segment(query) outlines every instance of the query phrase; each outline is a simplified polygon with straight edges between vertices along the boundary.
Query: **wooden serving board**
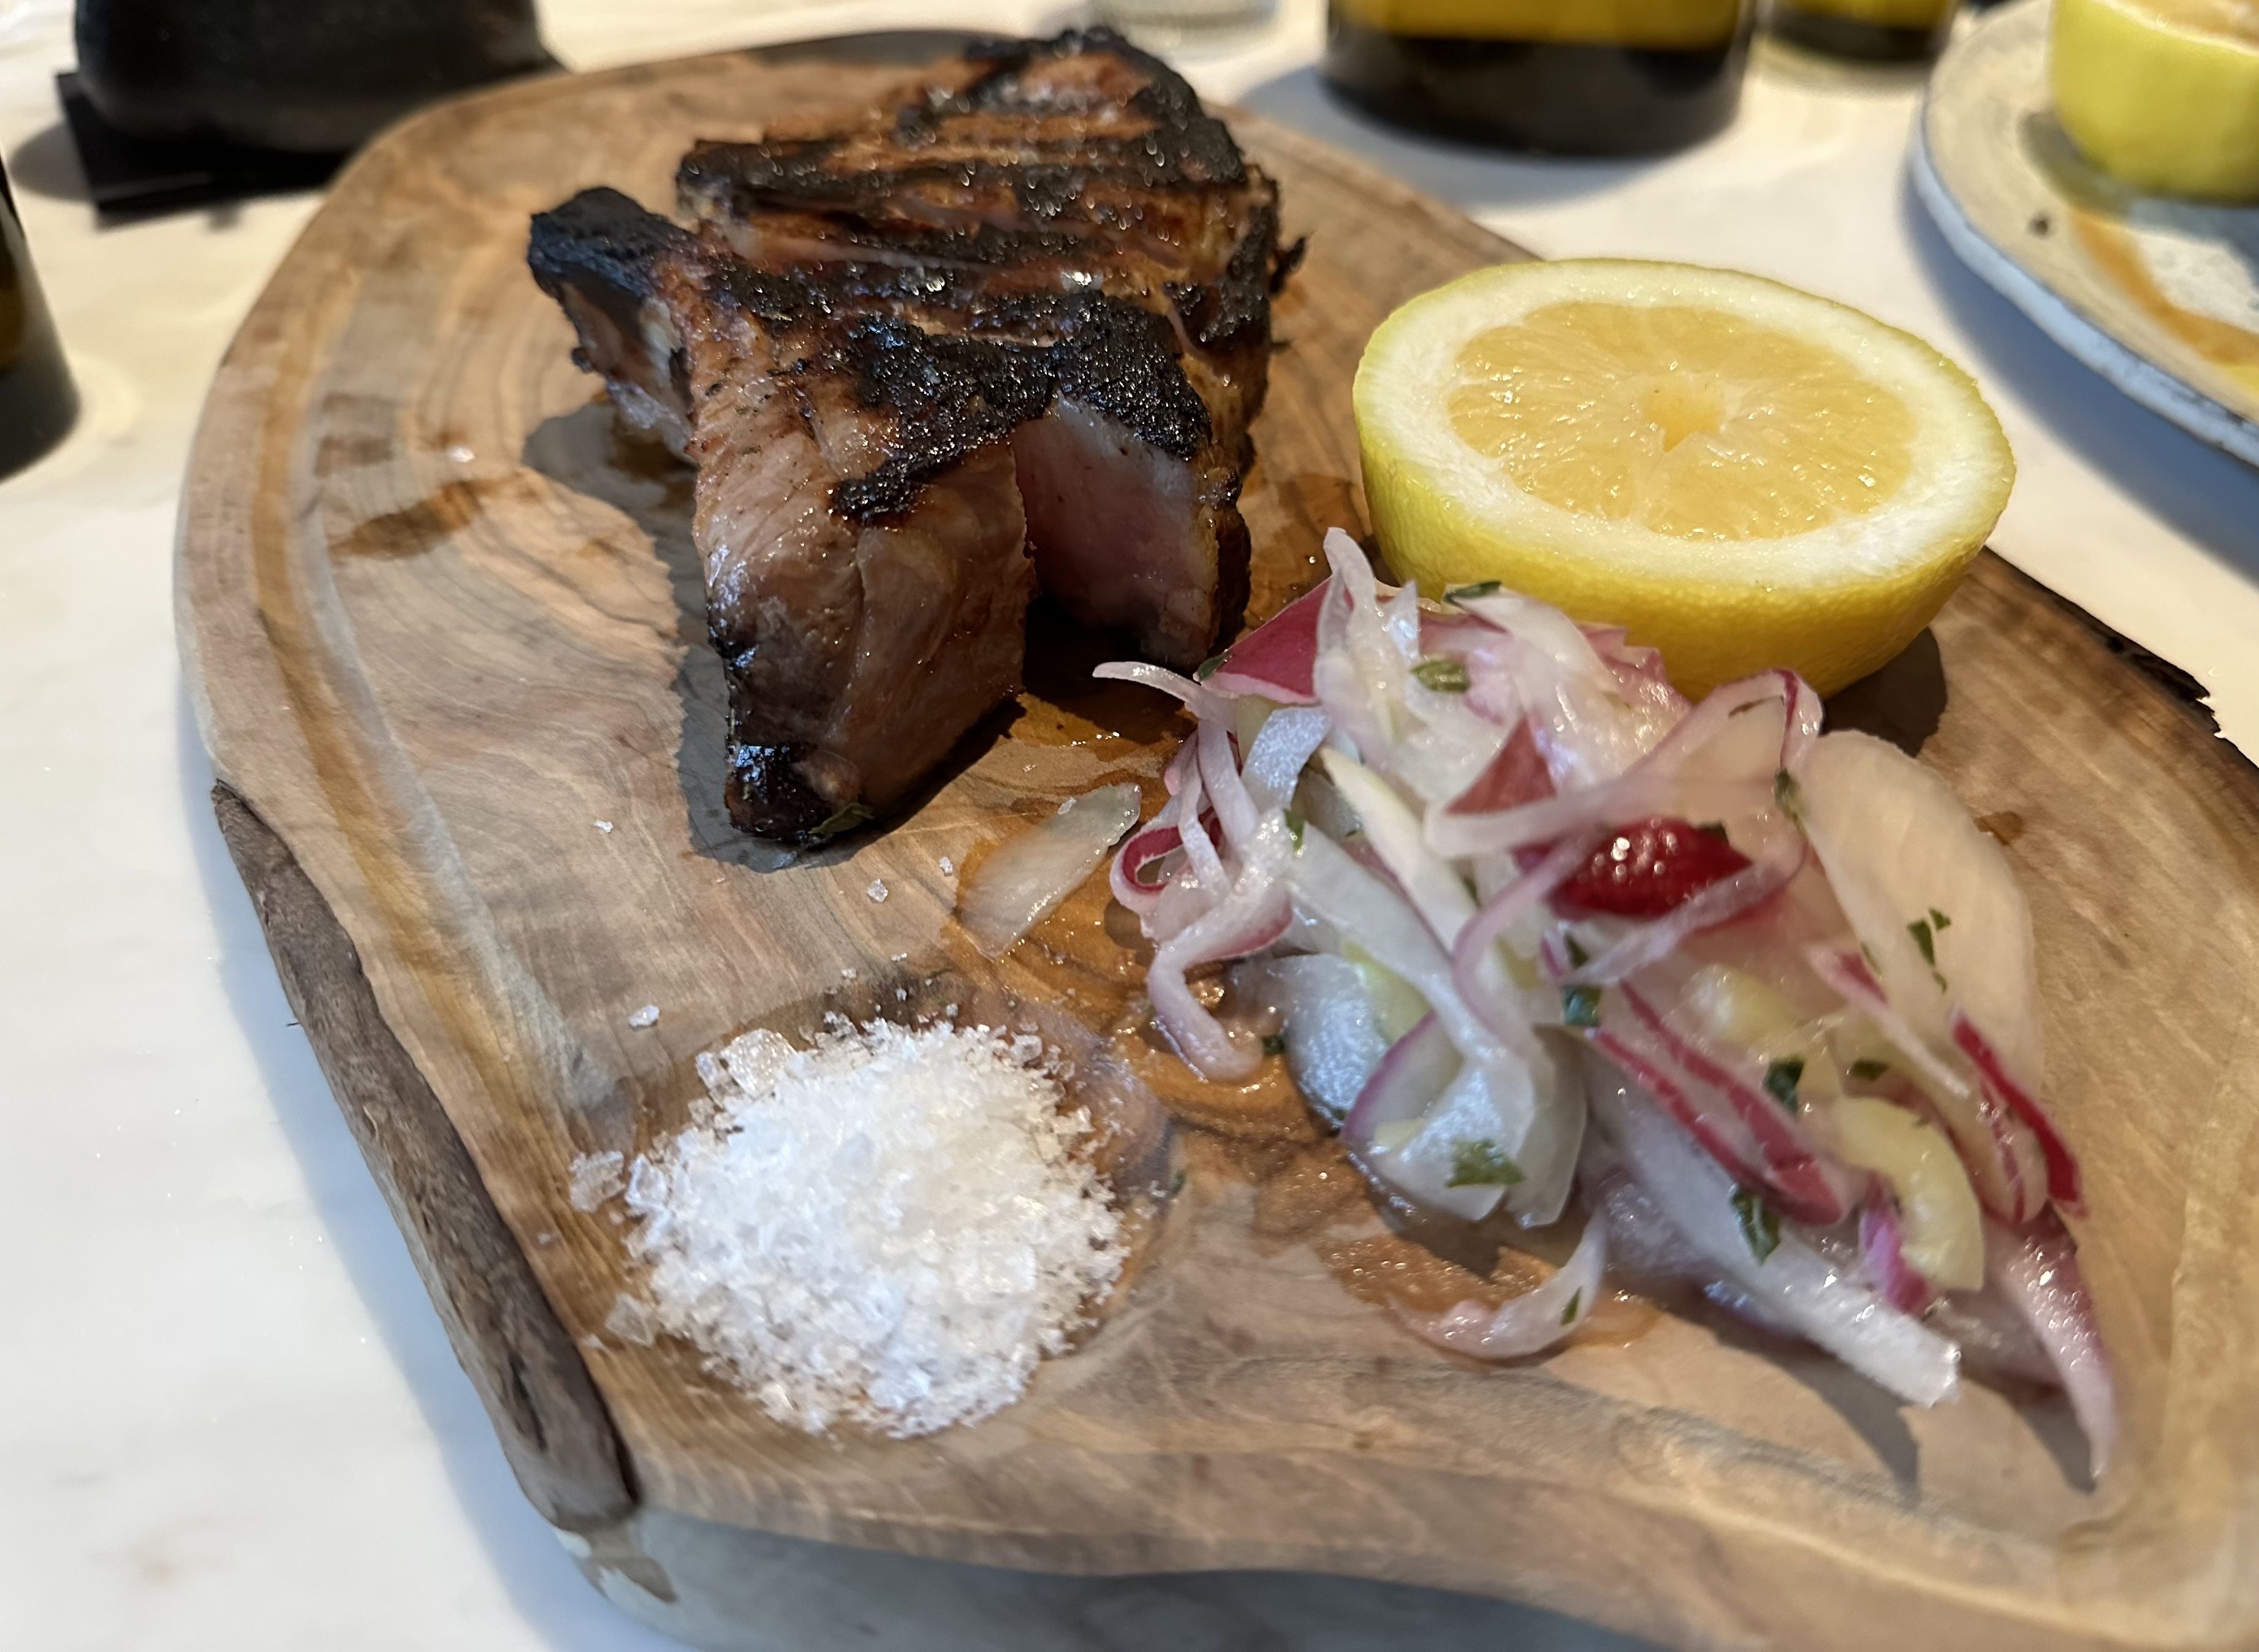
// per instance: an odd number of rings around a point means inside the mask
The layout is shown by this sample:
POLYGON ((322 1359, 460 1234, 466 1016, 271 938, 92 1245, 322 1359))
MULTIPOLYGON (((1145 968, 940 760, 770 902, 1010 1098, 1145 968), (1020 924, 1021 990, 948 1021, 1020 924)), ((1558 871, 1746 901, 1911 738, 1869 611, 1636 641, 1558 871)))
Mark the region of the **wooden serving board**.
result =
MULTIPOLYGON (((2126 1397, 2124 1460, 2098 1492, 2063 1403, 1980 1387, 1934 1413, 1906 1409, 1824 1358, 1692 1314, 1612 1313, 1607 1331, 1534 1363, 1486 1369, 1417 1343, 1369 1300, 1375 1277, 1428 1253, 1391 1238, 1275 1072, 1242 1092, 1199 1085, 1127 1025, 1136 936, 1094 883, 994 971, 957 938, 947 874, 1064 796, 1122 776, 1151 785, 1181 727, 1154 701, 1087 684, 1088 645, 1046 634, 1026 694, 910 819, 781 868, 722 815, 720 670, 706 646, 683 475, 624 445, 521 262, 528 214, 598 182, 662 203, 678 152, 784 112, 862 97, 947 42, 885 36, 512 85, 436 110, 384 138, 349 168, 243 327, 213 388, 192 461, 179 555, 180 637, 228 833, 297 1007, 531 1497, 614 1597, 666 1623, 729 1570, 661 1553, 667 1522, 700 1521, 709 1563, 738 1527, 1060 1571, 1296 1567, 1512 1595, 1671 1641, 1724 1645, 2228 1646, 2259 1627, 2259 783, 2195 711, 2188 685, 1989 557, 1909 655, 1840 699, 1835 711, 1918 745, 2010 847, 2039 924, 2056 1095, 2092 1172, 2085 1253, 2126 1397), (605 1328, 628 1278, 617 1220, 568 1202, 575 1155, 647 1144, 683 1118, 696 1053, 755 1023, 804 1033, 820 1013, 947 998, 1076 1043, 1130 1132, 1116 1173, 1127 1191, 1186 1179, 1158 1203, 1136 1278, 1078 1352, 1044 1366, 1026 1399, 982 1424, 909 1443, 787 1433, 673 1345, 637 1346, 605 1328)), ((1310 580, 1323 527, 1363 524, 1347 386, 1368 330, 1403 298, 1514 249, 1447 210, 1275 126, 1246 119, 1241 136, 1282 182, 1289 231, 1310 235, 1309 260, 1279 309, 1282 347, 1247 494, 1259 614, 1310 580)), ((1464 1233, 1435 1246, 1488 1264, 1464 1233)))

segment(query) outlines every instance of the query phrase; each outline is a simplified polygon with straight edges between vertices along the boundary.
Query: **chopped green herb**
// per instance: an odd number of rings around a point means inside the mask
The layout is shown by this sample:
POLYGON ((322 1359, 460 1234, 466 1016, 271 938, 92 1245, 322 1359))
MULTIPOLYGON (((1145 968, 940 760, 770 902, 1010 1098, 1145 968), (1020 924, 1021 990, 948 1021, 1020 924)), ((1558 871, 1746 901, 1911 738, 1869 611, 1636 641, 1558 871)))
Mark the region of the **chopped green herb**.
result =
POLYGON ((1929 922, 1925 919, 1918 919, 1909 923, 1906 927, 1926 963, 1935 971, 1936 962, 1933 933, 1929 922))
POLYGON ((1792 821, 1801 828, 1803 803, 1800 786, 1795 777, 1785 769, 1777 771, 1774 784, 1774 794, 1777 802, 1792 821))
POLYGON ((1464 694, 1470 689, 1471 680, 1467 666, 1463 661, 1447 657, 1435 657, 1422 659, 1412 666, 1411 674, 1423 686, 1436 693, 1464 694))
POLYGON ((1306 822, 1304 816, 1298 811, 1290 808, 1285 811, 1284 816, 1288 833, 1298 853, 1303 846, 1306 822))
POLYGON ((1589 962, 1589 955, 1572 933, 1564 931, 1564 941, 1566 951, 1572 966, 1580 968, 1589 962))
POLYGON ((1949 990, 1947 979, 1942 972, 1934 969, 1931 972, 1935 985, 1942 993, 1949 990))
POLYGON ((1447 588, 1444 593, 1444 601, 1457 604, 1464 600, 1496 595, 1503 588, 1502 582, 1495 579, 1447 588))
POLYGON ((1169 1191, 1172 1197, 1180 1193, 1186 1184, 1187 1173, 1185 1170, 1179 1169, 1175 1173, 1172 1180, 1169 1191))
POLYGON ((1283 1035, 1265 1035, 1262 1040, 1262 1048, 1265 1056, 1279 1056, 1285 1053, 1286 1046, 1283 1035))
POLYGON ((1195 668, 1194 674, 1196 680, 1205 682, 1228 660, 1230 650, 1221 651, 1204 660, 1195 668))
POLYGON ((1581 1288, 1574 1292, 1560 1317, 1559 1324, 1568 1326, 1575 1321, 1581 1305, 1581 1288))
POLYGON ((1878 973, 1880 969, 1879 962, 1871 949, 1863 941, 1859 949, 1862 956, 1870 970, 1878 973))
POLYGON ((1600 1021, 1600 987, 1580 986, 1565 988, 1563 992, 1563 1022, 1565 1026, 1585 1029, 1597 1028, 1600 1021))
POLYGON ((1849 1069, 1850 1076, 1856 1080, 1871 1082, 1883 1076, 1888 1070, 1888 1064, 1879 1060, 1869 1059, 1860 1059, 1853 1062, 1849 1069))
POLYGON ((1764 1083, 1766 1092, 1792 1114, 1799 1108, 1799 1086, 1806 1065, 1802 1057, 1791 1057, 1773 1063, 1768 1068, 1764 1083))
POLYGON ((1760 1195, 1749 1190, 1736 1188, 1730 1200, 1743 1237, 1758 1263, 1763 1264, 1779 1245, 1778 1216, 1760 1195))
POLYGON ((1491 1140, 1472 1138, 1455 1144, 1448 1186, 1511 1186, 1525 1179, 1518 1166, 1491 1140))
POLYGON ((1728 829, 1722 822, 1699 822, 1697 830, 1722 842, 1729 841, 1728 829))
POLYGON ((811 835, 818 842, 852 830, 873 818, 873 810, 859 801, 847 804, 833 813, 819 824, 811 835))
POLYGON ((1928 916, 1935 931, 1941 933, 1950 927, 1950 919, 1937 908, 1933 908, 1928 909, 1928 916))

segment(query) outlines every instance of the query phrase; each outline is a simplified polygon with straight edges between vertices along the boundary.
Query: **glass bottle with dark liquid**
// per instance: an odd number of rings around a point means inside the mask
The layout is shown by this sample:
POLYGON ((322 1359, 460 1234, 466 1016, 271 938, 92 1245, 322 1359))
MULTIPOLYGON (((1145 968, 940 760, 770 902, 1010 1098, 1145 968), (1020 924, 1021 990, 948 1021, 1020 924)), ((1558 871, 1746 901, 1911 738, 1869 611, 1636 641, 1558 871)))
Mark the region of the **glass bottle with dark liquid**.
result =
POLYGON ((1330 0, 1324 77, 1338 94, 1393 124, 1483 144, 1543 153, 1594 155, 1656 153, 1688 146, 1724 128, 1737 107, 1752 18, 1749 0, 1330 0))
POLYGON ((1921 61, 1937 55, 1951 33, 1956 0, 1775 0, 1769 22, 1774 35, 1806 48, 1839 56, 1877 61, 1921 61))
POLYGON ((23 232, 4 169, 0 167, 0 478, 24 468, 58 444, 76 418, 77 400, 55 331, 30 262, 23 232))

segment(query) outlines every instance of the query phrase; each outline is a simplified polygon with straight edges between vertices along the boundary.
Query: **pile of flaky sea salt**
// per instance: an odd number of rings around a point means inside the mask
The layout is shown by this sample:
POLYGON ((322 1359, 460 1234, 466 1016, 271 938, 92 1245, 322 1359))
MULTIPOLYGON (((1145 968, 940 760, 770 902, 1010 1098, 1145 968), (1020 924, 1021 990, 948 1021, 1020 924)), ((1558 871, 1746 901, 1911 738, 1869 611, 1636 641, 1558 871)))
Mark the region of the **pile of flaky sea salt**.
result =
MULTIPOLYGON (((702 1349, 711 1370, 751 1392, 773 1419, 816 1434, 847 1419, 895 1436, 918 1435, 991 1414, 1020 1396, 1042 1356, 1058 1353, 1124 1264, 1122 1221, 1084 1150, 1094 1129, 1087 1113, 1069 1108, 1040 1039, 944 1022, 920 1028, 834 1022, 811 1048, 799 1050, 776 1033, 754 1032, 699 1060, 713 1105, 697 1122, 626 1170, 631 1248, 648 1267, 647 1293, 619 1300, 609 1328, 638 1342, 668 1334, 702 1349)), ((574 1202, 589 1209, 617 1190, 622 1157, 606 1153, 575 1165, 574 1202)))

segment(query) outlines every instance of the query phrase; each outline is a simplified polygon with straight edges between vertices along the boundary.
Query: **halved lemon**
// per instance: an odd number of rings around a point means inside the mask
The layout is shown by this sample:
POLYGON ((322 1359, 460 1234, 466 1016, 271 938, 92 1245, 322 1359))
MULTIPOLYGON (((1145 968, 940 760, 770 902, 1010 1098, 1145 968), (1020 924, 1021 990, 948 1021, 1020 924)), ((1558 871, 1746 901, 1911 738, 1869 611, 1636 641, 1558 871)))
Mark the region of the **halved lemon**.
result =
POLYGON ((2146 191, 2234 201, 2259 200, 2259 0, 2058 0, 2052 19, 2050 78, 2058 120, 2099 169, 2146 191))
POLYGON ((1621 260, 1567 260, 1500 266, 1475 273, 1406 303, 1372 335, 1353 392, 1369 505, 1393 572, 1430 594, 1493 579, 1659 648, 1675 680, 1691 694, 1764 667, 1788 665, 1828 693, 1892 659, 1928 623, 1978 552, 2007 501, 2014 464, 1998 422, 1968 376, 1921 341, 1855 310, 1761 278, 1709 268, 1621 260))

